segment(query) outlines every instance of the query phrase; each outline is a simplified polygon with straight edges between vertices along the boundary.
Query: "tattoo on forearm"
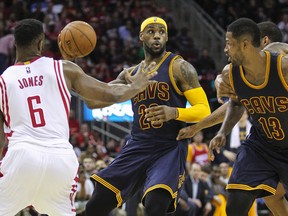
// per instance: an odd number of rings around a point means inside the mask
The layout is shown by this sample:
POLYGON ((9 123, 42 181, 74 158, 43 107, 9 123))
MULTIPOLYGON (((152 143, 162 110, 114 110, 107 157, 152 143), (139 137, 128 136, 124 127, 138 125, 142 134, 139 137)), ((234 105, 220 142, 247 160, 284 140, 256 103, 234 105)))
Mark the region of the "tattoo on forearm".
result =
POLYGON ((180 67, 181 73, 183 77, 183 80, 187 82, 188 84, 192 86, 196 83, 198 83, 198 78, 197 73, 194 67, 187 62, 185 61, 183 62, 182 63, 180 67))

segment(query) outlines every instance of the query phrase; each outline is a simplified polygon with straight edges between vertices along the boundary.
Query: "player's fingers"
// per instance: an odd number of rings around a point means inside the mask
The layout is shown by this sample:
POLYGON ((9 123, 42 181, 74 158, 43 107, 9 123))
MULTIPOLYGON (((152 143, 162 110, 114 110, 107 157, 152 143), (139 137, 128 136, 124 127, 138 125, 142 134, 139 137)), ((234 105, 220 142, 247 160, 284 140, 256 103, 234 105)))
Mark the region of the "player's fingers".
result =
POLYGON ((208 157, 210 161, 214 161, 215 157, 212 149, 209 147, 208 150, 208 157))
POLYGON ((161 114, 161 111, 157 111, 153 112, 150 112, 145 115, 145 117, 147 120, 148 121, 159 121, 163 122, 165 119, 165 115, 161 114))
POLYGON ((223 102, 222 97, 218 97, 217 99, 220 104, 224 104, 224 100, 223 102))
POLYGON ((147 117, 145 116, 147 121, 158 121, 161 119, 159 117, 152 115, 154 116, 147 117))
POLYGON ((132 78, 131 74, 130 74, 128 69, 127 68, 123 68, 123 71, 125 79, 127 83, 132 83, 132 78))
POLYGON ((183 131, 185 129, 181 129, 178 133, 177 138, 176 136, 176 140, 180 140, 183 139, 183 134, 184 136, 183 131))
POLYGON ((139 67, 139 71, 141 72, 145 72, 144 69, 144 65, 145 65, 144 61, 141 61, 139 67))
MULTIPOLYGON (((156 70, 155 72, 149 73, 145 76, 149 79, 150 79, 156 76, 158 73, 156 70)), ((158 81, 153 80, 155 81, 151 81, 151 83, 154 83, 158 81)), ((149 82, 150 82, 150 81, 149 80, 149 82)))
POLYGON ((156 62, 151 62, 150 64, 146 65, 144 65, 145 71, 145 72, 149 72, 154 69, 155 65, 156 67, 156 62))
POLYGON ((191 137, 187 128, 184 128, 180 130, 178 134, 176 139, 179 140, 191 137))
POLYGON ((152 113, 156 111, 157 110, 157 106, 153 106, 148 108, 146 108, 145 111, 147 113, 153 112, 152 113))

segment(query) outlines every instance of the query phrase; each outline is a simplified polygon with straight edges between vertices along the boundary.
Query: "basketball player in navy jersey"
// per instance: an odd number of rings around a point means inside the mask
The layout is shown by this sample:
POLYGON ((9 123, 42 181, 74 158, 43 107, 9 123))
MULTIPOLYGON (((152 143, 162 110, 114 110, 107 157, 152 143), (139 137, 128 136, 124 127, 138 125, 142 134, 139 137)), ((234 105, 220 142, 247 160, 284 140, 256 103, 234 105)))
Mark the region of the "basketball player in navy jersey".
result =
POLYGON ((239 119, 245 109, 249 112, 252 122, 252 129, 246 141, 242 144, 234 165, 234 167, 227 187, 228 191, 228 198, 226 211, 228 216, 243 216, 247 214, 253 202, 256 198, 270 195, 275 193, 278 182, 282 181, 287 192, 288 171, 287 173, 288 134, 287 115, 288 110, 287 106, 288 102, 287 94, 288 70, 288 57, 280 54, 261 50, 260 45, 260 32, 256 23, 249 19, 245 18, 240 18, 228 26, 226 37, 226 45, 224 51, 231 61, 232 64, 222 72, 222 77, 225 83, 229 83, 238 99, 232 97, 229 101, 224 122, 216 136, 211 140, 210 145, 211 150, 218 150, 225 145, 227 135, 239 119))
MULTIPOLYGON (((151 84, 148 88, 131 99, 134 116, 131 137, 126 144, 117 158, 106 168, 91 177, 96 183, 96 187, 93 195, 86 207, 86 216, 107 216, 112 209, 121 205, 135 194, 139 189, 144 188, 142 201, 145 207, 146 216, 164 216, 168 212, 174 212, 177 204, 178 191, 183 183, 185 166, 187 151, 187 140, 176 141, 178 130, 185 126, 185 122, 197 122, 211 113, 206 95, 199 83, 197 73, 194 67, 179 56, 165 50, 168 39, 167 23, 162 19, 158 17, 150 17, 143 21, 141 25, 139 38, 143 44, 145 55, 145 63, 155 61, 158 74, 152 79, 156 82, 151 84), (188 100, 192 107, 185 108, 188 100)), ((128 79, 124 79, 123 74, 119 74, 117 82, 121 82, 126 83, 128 79)), ((129 69, 133 75, 139 66, 129 69)))
MULTIPOLYGON (((261 42, 260 47, 265 50, 268 50, 281 53, 282 54, 288 54, 288 45, 284 43, 280 43, 283 37, 281 32, 277 25, 269 21, 265 21, 257 24, 259 28, 261 35, 261 42)), ((205 128, 211 127, 215 125, 223 122, 225 115, 228 103, 222 105, 210 115, 199 122, 193 125, 184 128, 180 130, 177 139, 189 138, 195 136, 193 135, 205 128)), ((288 215, 288 206, 287 201, 284 196, 285 195, 285 191, 282 184, 280 182, 277 187, 276 194, 270 196, 264 197, 264 201, 268 207, 275 216, 288 215)), ((223 103, 221 97, 236 97, 235 93, 229 84, 229 82, 227 86, 226 82, 223 82, 221 73, 219 74, 215 81, 215 85, 217 89, 217 94, 219 98, 220 103, 223 103)))
POLYGON ((13 216, 27 206, 33 205, 38 212, 56 216, 76 216, 76 210, 74 204, 74 198, 79 164, 75 153, 69 141, 69 129, 68 120, 70 109, 71 96, 70 91, 75 91, 83 98, 89 107, 97 109, 97 101, 114 103, 127 100, 139 92, 143 91, 149 85, 149 79, 158 74, 150 72, 155 65, 151 64, 145 68, 143 62, 134 77, 125 76, 134 82, 128 85, 103 83, 85 74, 79 66, 70 61, 55 60, 41 55, 45 38, 43 23, 34 19, 25 19, 18 22, 14 31, 16 50, 16 63, 6 69, 0 77, 0 153, 7 136, 8 140, 8 150, 0 164, 0 216, 13 216))

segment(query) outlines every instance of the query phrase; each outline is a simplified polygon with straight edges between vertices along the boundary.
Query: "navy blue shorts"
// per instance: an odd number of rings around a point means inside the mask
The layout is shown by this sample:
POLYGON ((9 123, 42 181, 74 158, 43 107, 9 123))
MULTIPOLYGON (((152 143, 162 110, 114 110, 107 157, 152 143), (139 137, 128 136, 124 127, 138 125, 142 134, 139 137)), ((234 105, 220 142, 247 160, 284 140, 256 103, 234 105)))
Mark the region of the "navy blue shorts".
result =
POLYGON ((120 206, 131 197, 140 189, 144 189, 143 199, 148 192, 158 188, 166 189, 170 194, 173 200, 169 208, 169 212, 175 211, 177 200, 178 192, 181 187, 184 180, 185 165, 187 154, 187 141, 163 141, 159 142, 153 141, 144 141, 128 140, 127 144, 123 148, 121 152, 109 166, 98 173, 91 176, 92 179, 102 184, 115 193, 118 203, 118 207, 120 206))
POLYGON ((273 150, 267 146, 265 146, 258 141, 252 140, 246 140, 241 146, 237 155, 236 161, 235 161, 230 179, 226 188, 229 189, 238 189, 250 191, 251 190, 261 190, 259 197, 275 194, 278 182, 281 181, 287 192, 288 174, 288 150, 279 150, 277 151, 273 150))

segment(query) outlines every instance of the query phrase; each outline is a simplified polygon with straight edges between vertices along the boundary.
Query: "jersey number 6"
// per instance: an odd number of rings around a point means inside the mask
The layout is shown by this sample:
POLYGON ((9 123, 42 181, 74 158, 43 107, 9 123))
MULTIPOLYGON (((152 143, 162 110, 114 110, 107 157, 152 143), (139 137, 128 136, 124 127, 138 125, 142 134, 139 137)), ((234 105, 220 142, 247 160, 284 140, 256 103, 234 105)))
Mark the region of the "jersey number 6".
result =
POLYGON ((30 96, 32 97, 28 97, 27 100, 28 105, 31 119, 32 125, 32 126, 36 128, 37 127, 42 127, 46 125, 46 122, 45 122, 43 109, 39 108, 34 108, 33 105, 35 106, 35 104, 41 104, 41 100, 39 96, 30 96))

